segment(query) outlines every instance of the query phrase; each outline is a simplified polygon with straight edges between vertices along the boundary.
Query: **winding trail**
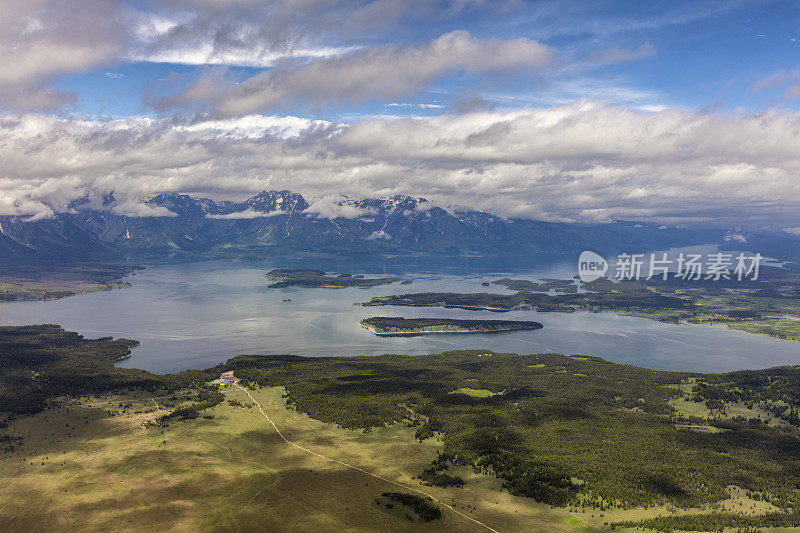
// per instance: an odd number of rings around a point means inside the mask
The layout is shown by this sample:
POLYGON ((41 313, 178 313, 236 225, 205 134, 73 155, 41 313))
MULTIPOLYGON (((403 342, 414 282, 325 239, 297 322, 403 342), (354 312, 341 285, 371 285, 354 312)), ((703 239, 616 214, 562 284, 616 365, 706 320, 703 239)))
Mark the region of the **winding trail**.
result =
POLYGON ((265 412, 259 402, 252 396, 248 390, 237 383, 234 383, 235 386, 245 392, 248 396, 257 406, 260 412, 272 426, 283 441, 292 446, 310 454, 360 472, 367 475, 385 482, 407 490, 422 494, 430 498, 434 501, 450 510, 456 514, 494 533, 499 533, 498 531, 487 525, 457 510, 453 507, 441 501, 434 496, 426 492, 391 480, 370 472, 358 467, 323 455, 299 445, 287 439, 272 420, 265 412))

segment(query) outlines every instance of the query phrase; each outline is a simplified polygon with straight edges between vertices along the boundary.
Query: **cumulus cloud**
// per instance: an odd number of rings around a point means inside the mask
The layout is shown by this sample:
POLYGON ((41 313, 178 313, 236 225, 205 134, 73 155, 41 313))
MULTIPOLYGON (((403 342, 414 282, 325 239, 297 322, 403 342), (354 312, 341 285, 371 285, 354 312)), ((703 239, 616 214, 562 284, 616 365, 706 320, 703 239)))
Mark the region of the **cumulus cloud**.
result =
POLYGON ((361 208, 353 204, 349 199, 338 196, 326 196, 311 203, 304 213, 320 218, 335 219, 339 218, 352 219, 358 218, 374 214, 372 210, 365 208, 361 208))
MULTIPOLYGON (((0 109, 16 111, 71 111, 81 105, 76 95, 58 89, 53 82, 66 75, 133 62, 153 62, 218 68, 195 69, 183 79, 176 74, 167 76, 172 82, 145 96, 146 104, 166 113, 179 108, 210 110, 220 118, 245 115, 255 112, 295 109, 305 104, 316 110, 325 105, 410 97, 451 74, 472 74, 463 79, 489 81, 494 73, 525 75, 540 72, 554 61, 555 52, 531 39, 478 39, 463 31, 445 33, 466 11, 471 19, 531 13, 516 1, 490 2, 483 0, 276 0, 265 2, 249 0, 91 0, 68 2, 56 0, 31 0, 27 2, 6 2, 0 12, 0 109), (251 67, 261 74, 238 80, 246 71, 234 67, 251 67), (387 35, 399 36, 396 43, 386 44, 387 35), (416 26, 420 27, 411 33, 403 29, 416 26)), ((648 43, 632 49, 611 48, 592 56, 591 61, 601 63, 631 59, 652 53, 652 47, 648 43)), ((580 88, 578 96, 601 98, 580 88)), ((123 75, 110 70, 105 75, 120 80, 123 75)), ((567 102, 576 94, 566 94, 567 102)), ((625 95, 615 101, 626 102, 625 95)))
POLYGON ((800 113, 774 110, 755 114, 693 113, 677 109, 647 114, 616 106, 584 101, 568 105, 506 112, 482 112, 398 120, 371 117, 348 125, 307 121, 293 117, 260 117, 202 122, 170 119, 70 120, 34 115, 0 117, 0 214, 48 216, 67 209, 71 200, 88 197, 103 198, 113 192, 116 211, 147 217, 136 207, 140 198, 162 192, 180 192, 216 198, 242 199, 264 189, 289 189, 317 199, 309 212, 327 218, 364 216, 337 195, 360 197, 405 194, 428 197, 439 205, 455 204, 471 206, 501 215, 552 220, 601 221, 616 219, 639 219, 670 222, 710 221, 797 226, 797 206, 800 202, 800 154, 797 149, 800 113))
POLYGON ((74 101, 74 96, 47 86, 53 79, 64 74, 79 72, 114 61, 123 48, 124 30, 122 29, 118 3, 112 0, 82 0, 78 2, 63 2, 56 0, 30 0, 23 2, 4 2, 0 14, 0 106, 21 111, 40 110, 51 110, 74 101))
POLYGON ((231 65, 257 67, 269 67, 282 60, 297 58, 320 58, 341 55, 360 47, 359 40, 372 41, 385 38, 387 31, 400 25, 423 21, 429 22, 455 16, 469 7, 495 10, 497 6, 489 6, 482 0, 448 0, 433 2, 425 0, 273 0, 268 2, 252 0, 144 0, 145 10, 132 10, 130 14, 134 39, 126 57, 135 61, 179 63, 193 65, 231 65), (337 44, 324 44, 331 41, 337 44))
POLYGON ((197 106, 205 106, 217 117, 241 116, 261 110, 302 102, 312 105, 353 102, 410 95, 425 87, 444 74, 455 72, 485 73, 492 72, 537 72, 552 64, 556 56, 550 48, 530 39, 475 39, 467 31, 455 31, 428 42, 410 47, 387 46, 363 49, 347 55, 300 64, 282 64, 269 71, 258 74, 240 83, 228 78, 224 70, 208 69, 195 81, 175 94, 150 98, 150 104, 160 110, 197 106))
POLYGON ((151 206, 132 197, 127 197, 121 202, 116 203, 110 208, 113 213, 137 218, 160 217, 174 217, 178 215, 170 211, 166 207, 160 206, 151 206))
POLYGON ((397 24, 419 18, 441 19, 453 16, 470 5, 482 5, 481 0, 447 0, 440 2, 421 0, 352 0, 345 2, 333 0, 276 0, 268 2, 244 0, 83 0, 72 2, 57 0, 29 0, 24 2, 3 1, 0 11, 0 108, 16 111, 51 111, 77 102, 76 95, 53 88, 52 82, 62 76, 127 62, 159 62, 195 65, 224 65, 262 68, 289 61, 306 61, 348 54, 363 47, 360 39, 370 42, 397 24))
POLYGON ((131 11, 133 41, 125 56, 131 61, 158 62, 197 65, 219 64, 258 67, 268 67, 278 60, 293 57, 323 57, 337 53, 337 47, 313 46, 322 37, 324 26, 319 26, 315 19, 336 11, 333 3, 325 1, 306 2, 305 7, 295 0, 265 2, 243 1, 188 1, 178 0, 171 2, 148 2, 146 11, 131 11))
POLYGON ((269 116, 261 115, 248 115, 239 118, 226 120, 200 120, 188 123, 178 123, 174 125, 175 130, 191 133, 203 133, 207 135, 214 135, 220 138, 242 139, 247 138, 260 138, 268 135, 283 139, 299 138, 302 134, 308 134, 310 130, 326 130, 337 126, 328 121, 289 116, 282 117, 273 115, 269 116))
POLYGON ((0 196, 0 214, 16 216, 21 216, 25 219, 31 221, 54 217, 55 213, 52 208, 42 202, 23 196, 6 196, 0 196))

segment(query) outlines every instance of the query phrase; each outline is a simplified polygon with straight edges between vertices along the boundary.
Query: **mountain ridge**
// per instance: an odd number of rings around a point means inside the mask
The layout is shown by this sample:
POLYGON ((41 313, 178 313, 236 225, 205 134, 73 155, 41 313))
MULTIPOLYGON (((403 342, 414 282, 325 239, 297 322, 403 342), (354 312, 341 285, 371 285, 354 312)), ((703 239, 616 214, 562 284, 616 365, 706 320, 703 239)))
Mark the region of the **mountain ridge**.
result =
POLYGON ((27 221, 21 217, 0 216, 0 261, 61 260, 158 256, 197 257, 262 256, 266 254, 292 252, 354 255, 373 254, 518 255, 542 253, 566 254, 588 249, 600 252, 646 250, 722 241, 723 231, 697 230, 646 223, 575 224, 500 217, 487 212, 467 208, 447 209, 434 205, 425 199, 402 195, 379 198, 325 200, 311 203, 298 193, 282 190, 262 192, 241 202, 217 201, 176 193, 161 193, 142 202, 164 216, 132 217, 75 203, 68 212, 56 214, 53 218, 27 221))

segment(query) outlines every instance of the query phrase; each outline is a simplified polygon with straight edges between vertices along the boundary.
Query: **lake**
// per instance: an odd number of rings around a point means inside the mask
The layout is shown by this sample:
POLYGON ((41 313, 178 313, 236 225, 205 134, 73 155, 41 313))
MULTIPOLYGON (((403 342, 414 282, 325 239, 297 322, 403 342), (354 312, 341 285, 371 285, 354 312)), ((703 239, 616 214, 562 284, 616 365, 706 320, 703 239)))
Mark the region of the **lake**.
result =
POLYGON ((0 303, 0 325, 55 323, 89 337, 109 336, 133 338, 142 342, 120 366, 140 368, 159 373, 210 367, 240 353, 285 354, 316 356, 436 353, 456 349, 478 349, 522 353, 556 352, 599 356, 612 361, 663 370, 720 371, 800 363, 800 344, 714 326, 673 325, 610 313, 541 313, 530 311, 498 313, 433 308, 363 307, 352 305, 377 296, 398 293, 434 291, 473 292, 508 292, 501 286, 484 287, 480 283, 509 276, 517 278, 570 277, 576 272, 572 261, 536 265, 500 263, 489 260, 393 260, 377 264, 366 261, 302 261, 289 259, 257 262, 214 261, 149 267, 127 278, 133 288, 76 296, 54 301, 0 303), (374 315, 416 317, 490 318, 539 321, 545 329, 491 334, 438 335, 418 337, 378 337, 358 325, 359 320, 374 315), (268 288, 264 273, 271 268, 316 268, 335 273, 361 273, 370 276, 393 274, 415 280, 412 285, 393 284, 367 289, 268 288))

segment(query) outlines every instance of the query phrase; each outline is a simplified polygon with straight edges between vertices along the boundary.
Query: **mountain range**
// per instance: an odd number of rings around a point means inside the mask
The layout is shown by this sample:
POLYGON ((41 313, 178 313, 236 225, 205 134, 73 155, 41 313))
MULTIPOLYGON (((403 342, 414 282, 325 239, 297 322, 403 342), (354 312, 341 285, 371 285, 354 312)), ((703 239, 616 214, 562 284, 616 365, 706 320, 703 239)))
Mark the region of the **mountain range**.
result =
POLYGON ((160 216, 129 217, 76 202, 68 211, 47 219, 27 220, 23 217, 0 216, 0 262, 85 260, 106 258, 177 257, 256 257, 268 254, 292 252, 353 255, 368 254, 465 254, 486 255, 567 254, 589 249, 600 252, 641 251, 712 242, 723 242, 725 232, 720 230, 692 230, 681 227, 619 221, 605 224, 573 224, 500 217, 486 212, 466 208, 446 209, 420 198, 399 195, 378 199, 344 199, 311 205, 301 194, 283 191, 265 191, 242 202, 216 201, 173 193, 160 194, 144 202, 160 216))

